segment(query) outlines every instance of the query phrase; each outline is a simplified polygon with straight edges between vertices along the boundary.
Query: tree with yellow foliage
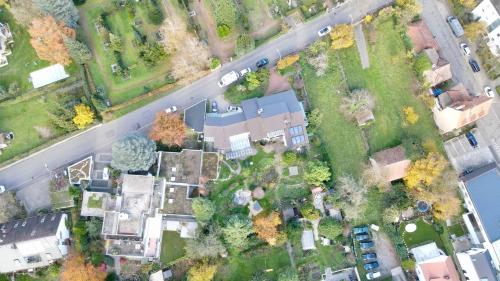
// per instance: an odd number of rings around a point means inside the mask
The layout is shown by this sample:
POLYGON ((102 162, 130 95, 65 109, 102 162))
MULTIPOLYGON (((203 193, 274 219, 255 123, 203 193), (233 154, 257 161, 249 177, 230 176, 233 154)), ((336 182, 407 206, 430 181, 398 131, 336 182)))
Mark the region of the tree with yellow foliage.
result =
POLYGON ((272 246, 278 245, 280 241, 282 241, 284 237, 284 233, 280 233, 278 227, 282 222, 280 217, 277 212, 272 212, 269 216, 263 215, 259 215, 254 218, 253 228, 259 238, 265 241, 272 246))
POLYGON ((364 19, 364 23, 367 24, 371 23, 373 20, 373 16, 369 14, 367 15, 366 15, 364 19))
POLYGON ((106 275, 105 272, 100 271, 96 268, 90 264, 86 264, 83 257, 79 254, 73 253, 66 259, 63 265, 62 270, 60 274, 60 281, 100 281, 104 280, 106 275))
POLYGON ((79 104, 74 106, 74 109, 76 114, 74 118, 73 117, 73 122, 77 127, 78 129, 82 129, 93 122, 94 120, 94 113, 90 108, 90 107, 84 104, 79 104))
POLYGON ((278 70, 282 70, 289 66, 293 65, 294 63, 298 61, 300 57, 299 54, 294 54, 285 57, 277 61, 277 68, 278 70))
POLYGON ((351 47, 354 43, 354 28, 352 25, 348 24, 340 24, 336 26, 335 26, 331 32, 330 31, 331 43, 331 48, 334 49, 341 49, 351 47))
POLYGON ((476 41, 484 34, 486 30, 486 26, 485 23, 478 21, 474 22, 472 22, 464 26, 464 33, 467 38, 472 41, 476 41))
POLYGON ((467 9, 472 10, 476 5, 476 0, 459 0, 460 5, 461 5, 467 9))
POLYGON ((417 189, 421 186, 430 186, 436 178, 440 176, 444 169, 447 167, 448 163, 444 157, 440 154, 435 152, 427 153, 427 156, 414 162, 410 167, 404 179, 406 186, 411 189, 417 189))
POLYGON ((419 115, 415 112, 414 108, 410 106, 407 106, 403 108, 403 114, 404 120, 403 125, 412 125, 416 123, 419 119, 419 115))
POLYGON ((213 264, 209 264, 208 261, 205 260, 201 262, 190 268, 187 280, 190 281, 211 281, 215 275, 215 274, 217 270, 217 265, 213 264))

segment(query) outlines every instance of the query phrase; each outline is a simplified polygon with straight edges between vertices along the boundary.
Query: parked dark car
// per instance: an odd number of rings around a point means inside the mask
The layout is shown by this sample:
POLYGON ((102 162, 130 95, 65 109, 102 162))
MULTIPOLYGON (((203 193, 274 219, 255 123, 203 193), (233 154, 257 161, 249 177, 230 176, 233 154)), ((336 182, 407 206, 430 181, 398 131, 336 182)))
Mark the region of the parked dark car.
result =
POLYGON ((475 137, 471 132, 467 132, 466 135, 466 137, 469 143, 473 148, 477 148, 478 147, 478 143, 475 137))
POLYGON ((358 241, 361 241, 370 240, 370 236, 366 234, 359 234, 361 235, 356 235, 355 239, 358 241))
POLYGON ((215 113, 218 112, 218 106, 216 101, 212 101, 212 107, 211 105, 212 111, 213 112, 215 113))
POLYGON ((364 250, 369 249, 374 247, 374 242, 372 241, 367 241, 363 242, 360 242, 360 248, 364 250))
POLYGON ((368 233, 369 229, 368 226, 362 226, 358 227, 354 227, 353 230, 352 229, 354 235, 363 234, 364 234, 368 233))
POLYGON ((371 270, 377 269, 379 267, 379 263, 375 261, 376 262, 371 262, 363 265, 364 269, 368 271, 371 270))
POLYGON ((257 61, 256 66, 257 68, 261 68, 267 65, 268 63, 269 65, 269 59, 267 58, 262 58, 264 59, 259 59, 261 60, 257 61))
POLYGON ((473 71, 474 72, 479 72, 480 70, 479 64, 473 59, 469 59, 469 64, 471 68, 473 71))
POLYGON ((376 259, 377 257, 376 253, 366 253, 362 255, 363 260, 365 261, 373 259, 376 259))

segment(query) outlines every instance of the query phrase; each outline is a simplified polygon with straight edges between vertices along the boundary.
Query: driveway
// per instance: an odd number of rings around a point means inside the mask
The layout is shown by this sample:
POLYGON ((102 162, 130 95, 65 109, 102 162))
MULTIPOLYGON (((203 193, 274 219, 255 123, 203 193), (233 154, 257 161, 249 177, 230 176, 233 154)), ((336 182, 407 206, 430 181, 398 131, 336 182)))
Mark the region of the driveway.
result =
POLYGON ((491 150, 481 132, 477 129, 472 129, 471 132, 479 143, 477 148, 472 147, 464 134, 447 141, 444 144, 445 149, 452 166, 460 173, 464 172, 465 170, 483 166, 489 163, 495 162, 495 159, 491 150))
POLYGON ((369 58, 365 36, 363 30, 363 25, 359 22, 355 27, 355 38, 357 47, 360 57, 362 68, 363 69, 369 68, 370 64, 369 62, 369 58))
POLYGON ((383 276, 391 276, 391 269, 398 267, 400 264, 398 260, 397 254, 394 248, 390 239, 385 233, 381 232, 371 231, 374 243, 375 243, 375 251, 377 255, 377 259, 380 265, 380 269, 379 270, 383 276))
POLYGON ((22 204, 25 208, 28 215, 34 215, 38 210, 43 209, 47 209, 52 207, 51 203, 50 192, 49 186, 50 178, 46 178, 32 183, 16 193, 16 197, 22 204))
POLYGON ((66 166, 70 163, 93 154, 97 151, 109 150, 111 144, 131 133, 137 132, 144 133, 148 131, 156 113, 172 104, 176 104, 181 110, 203 99, 211 99, 223 94, 224 89, 218 88, 217 83, 221 76, 230 71, 250 67, 255 68, 255 62, 262 57, 268 57, 273 65, 278 59, 280 54, 284 56, 301 50, 319 38, 316 33, 322 26, 358 21, 368 13, 372 13, 393 2, 392 0, 351 0, 340 7, 314 19, 291 30, 287 33, 257 48, 240 59, 224 65, 218 70, 183 88, 108 123, 99 125, 65 140, 37 153, 31 155, 0 170, 0 182, 10 190, 18 190, 48 177, 48 170, 66 166))

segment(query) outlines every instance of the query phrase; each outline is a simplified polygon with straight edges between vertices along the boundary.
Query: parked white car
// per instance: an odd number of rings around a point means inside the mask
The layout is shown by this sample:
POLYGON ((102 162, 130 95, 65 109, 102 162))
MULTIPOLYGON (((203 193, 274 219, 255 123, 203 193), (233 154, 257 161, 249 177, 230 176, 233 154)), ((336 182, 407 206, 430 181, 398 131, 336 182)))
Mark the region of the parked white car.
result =
POLYGON ((241 77, 243 77, 249 73, 251 72, 251 68, 247 68, 240 70, 240 71, 239 73, 241 77))
POLYGON ((4 185, 0 185, 0 194, 5 192, 6 189, 4 185))
POLYGON ((241 107, 237 106, 229 105, 227 109, 228 112, 240 111, 242 110, 241 107))
POLYGON ((174 113, 179 109, 175 106, 170 106, 172 107, 167 107, 169 108, 165 109, 165 113, 169 114, 170 113, 174 113))
POLYGON ((470 56, 471 55, 471 51, 467 44, 463 43, 462 44, 461 42, 460 47, 462 51, 466 56, 470 56))
POLYGON ((485 95, 491 98, 495 97, 494 96, 494 93, 491 87, 487 86, 485 88, 484 86, 484 91, 485 95))
POLYGON ((377 271, 378 272, 370 272, 366 274, 366 278, 369 280, 374 280, 372 279, 379 278, 381 275, 381 273, 377 271))
POLYGON ((228 73, 221 77, 220 81, 218 82, 218 86, 222 88, 231 84, 238 80, 239 76, 239 75, 236 71, 232 71, 228 73))
POLYGON ((102 178, 104 180, 109 180, 109 169, 110 168, 106 167, 103 169, 102 178))
POLYGON ((332 29, 331 26, 327 26, 323 28, 318 31, 318 36, 321 37, 322 37, 330 33, 332 29))

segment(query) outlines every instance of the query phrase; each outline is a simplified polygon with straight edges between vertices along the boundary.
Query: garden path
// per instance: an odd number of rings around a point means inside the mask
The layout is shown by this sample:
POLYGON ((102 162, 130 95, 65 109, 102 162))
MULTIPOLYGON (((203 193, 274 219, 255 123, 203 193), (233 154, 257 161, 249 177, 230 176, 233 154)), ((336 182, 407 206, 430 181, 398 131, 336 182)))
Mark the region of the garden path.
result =
POLYGON ((358 51, 360 56, 361 64, 363 69, 369 68, 370 65, 368 53, 367 46, 361 23, 358 23, 355 27, 355 39, 358 51))

